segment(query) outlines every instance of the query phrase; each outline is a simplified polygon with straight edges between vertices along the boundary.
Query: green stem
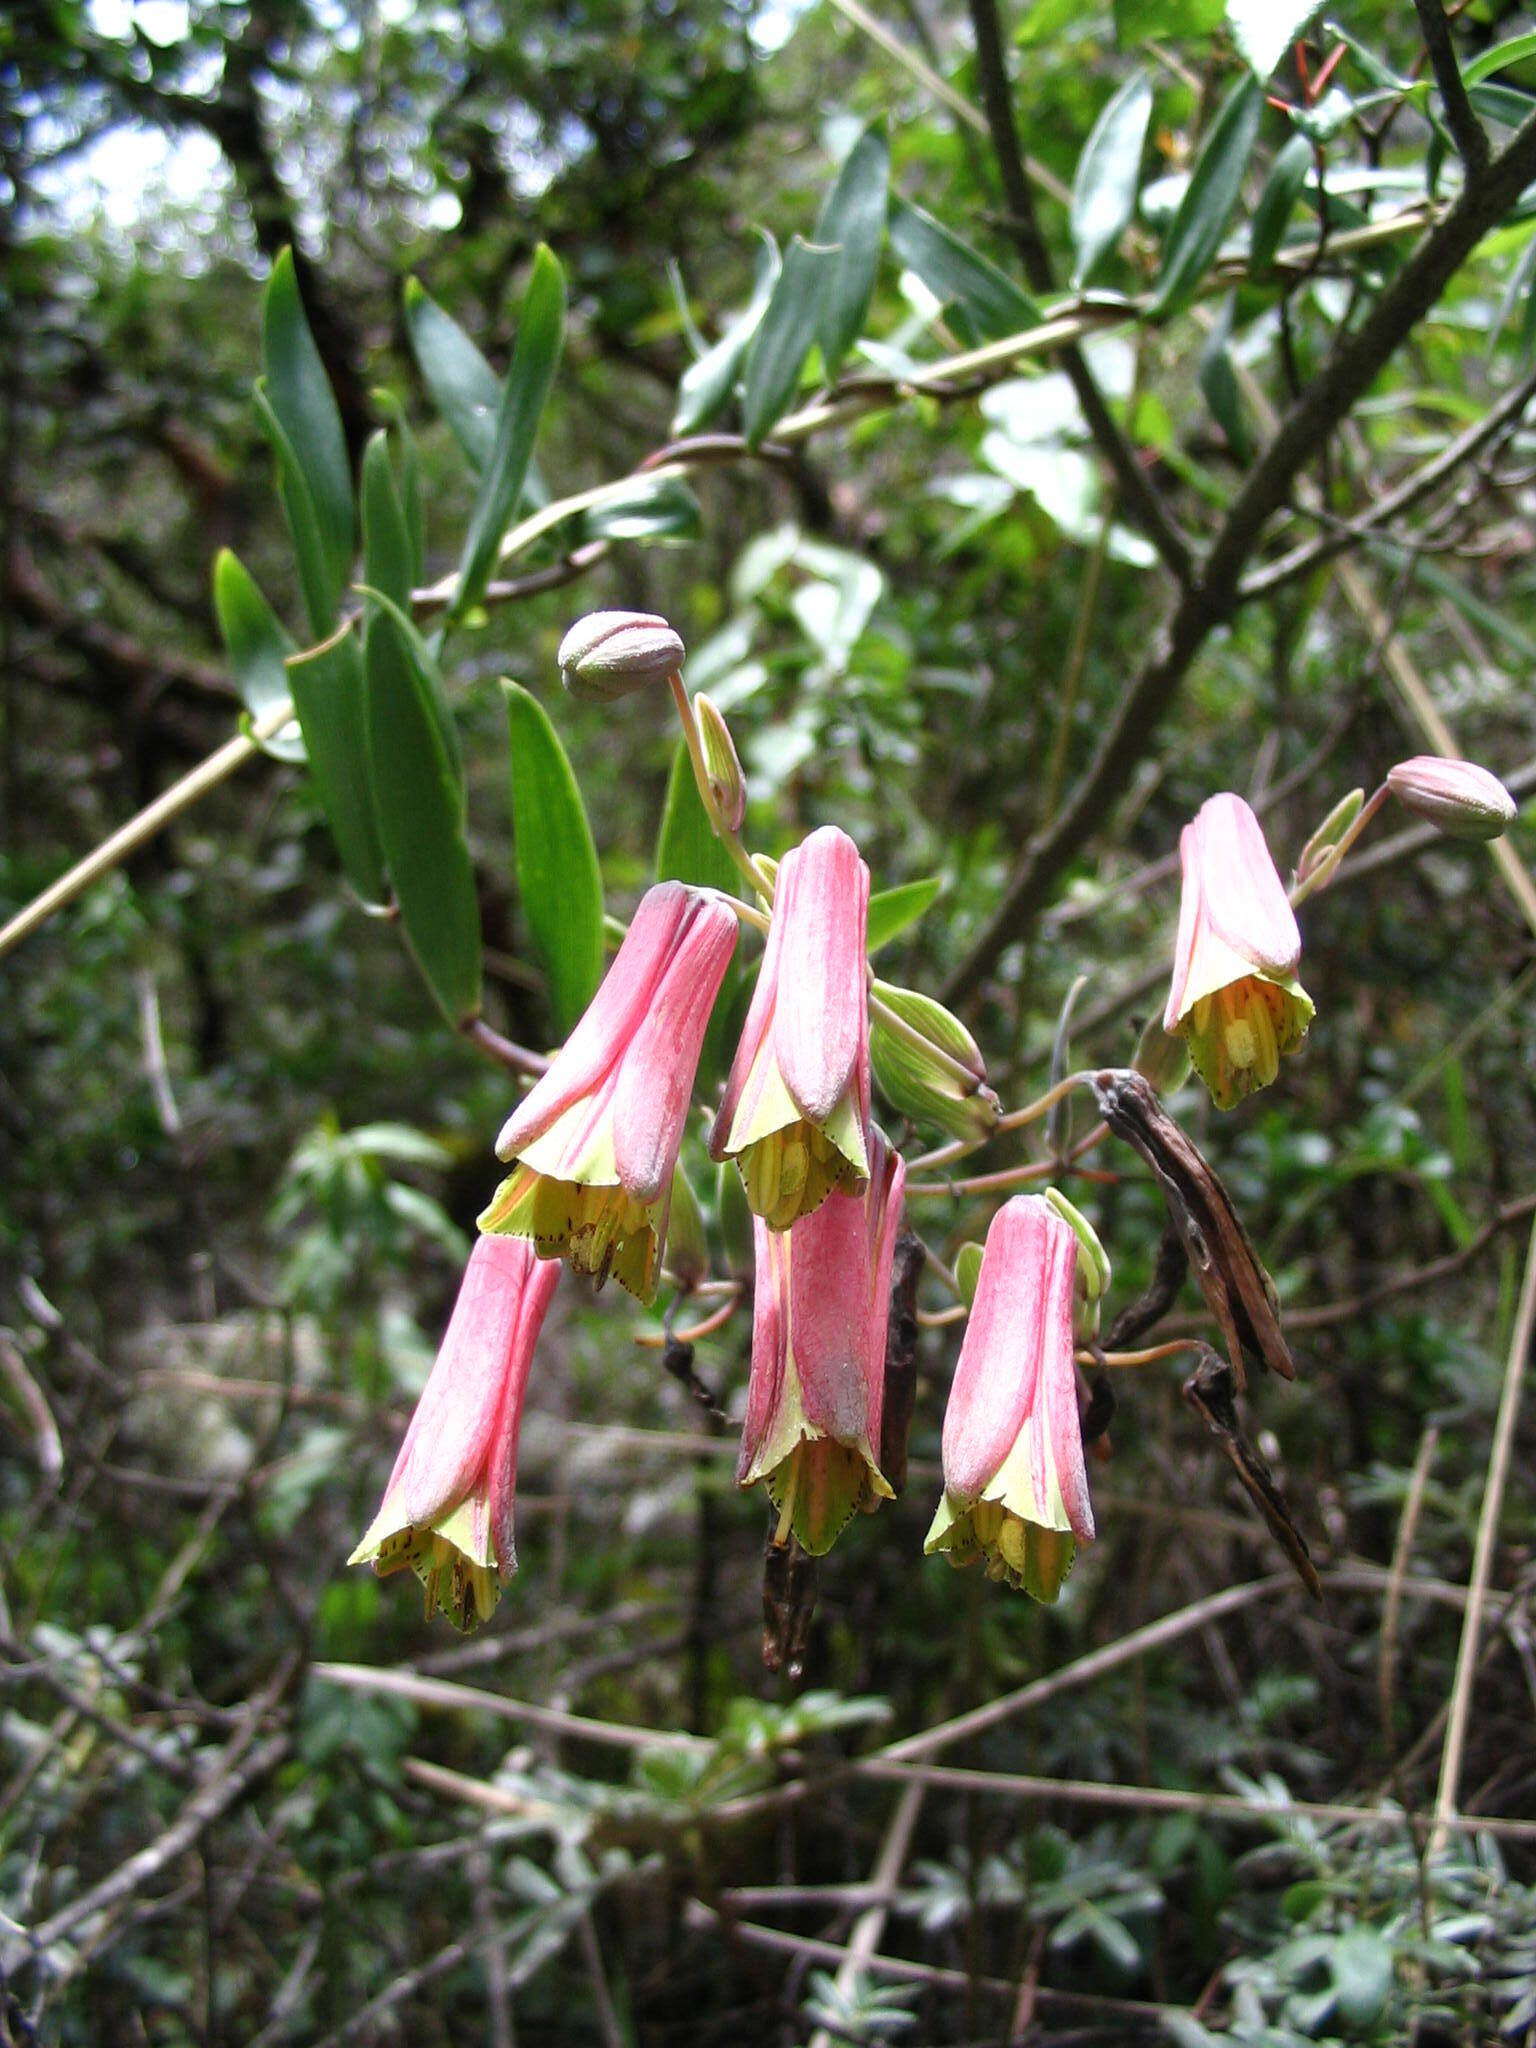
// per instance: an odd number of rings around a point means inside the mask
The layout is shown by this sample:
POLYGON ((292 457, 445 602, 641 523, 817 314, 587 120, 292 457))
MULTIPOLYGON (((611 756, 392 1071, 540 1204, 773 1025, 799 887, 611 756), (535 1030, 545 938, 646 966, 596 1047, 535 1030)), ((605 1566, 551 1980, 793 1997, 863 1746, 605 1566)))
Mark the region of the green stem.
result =
POLYGON ((1336 844, 1325 853, 1308 876, 1294 884, 1288 895, 1293 907, 1297 907, 1310 896, 1333 883, 1347 854, 1387 800, 1390 792, 1387 784, 1383 782, 1365 803, 1353 822, 1336 844))

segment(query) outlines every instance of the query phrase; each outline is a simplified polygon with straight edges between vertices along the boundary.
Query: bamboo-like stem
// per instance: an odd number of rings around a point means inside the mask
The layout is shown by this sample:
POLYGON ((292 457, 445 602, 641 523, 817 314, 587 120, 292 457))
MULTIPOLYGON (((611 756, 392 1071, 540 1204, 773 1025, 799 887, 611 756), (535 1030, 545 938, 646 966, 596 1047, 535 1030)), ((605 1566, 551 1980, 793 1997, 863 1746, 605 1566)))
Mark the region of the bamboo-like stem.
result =
POLYGON ((1471 1711, 1483 1610, 1486 1603, 1504 1491, 1512 1453, 1527 1358, 1536 1324, 1536 1229, 1534 1225, 1529 1243, 1522 1287, 1507 1355, 1499 1409, 1494 1430, 1468 1588, 1468 1596, 1449 1706, 1428 1856, 1433 1857, 1442 1847, 1456 1812, 1460 1775, 1471 1711))

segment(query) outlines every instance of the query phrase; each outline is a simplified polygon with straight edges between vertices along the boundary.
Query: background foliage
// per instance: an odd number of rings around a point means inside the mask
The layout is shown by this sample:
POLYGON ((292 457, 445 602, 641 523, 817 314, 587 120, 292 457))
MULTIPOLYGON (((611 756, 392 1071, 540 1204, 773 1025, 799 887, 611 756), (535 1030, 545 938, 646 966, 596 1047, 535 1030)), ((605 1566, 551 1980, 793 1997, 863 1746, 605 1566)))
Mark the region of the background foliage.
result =
MULTIPOLYGON (((303 767, 259 759, 183 814, 0 967, 1 1365, 0 2038, 72 2042, 1357 2041, 1536 2039, 1530 1421, 1517 1440, 1460 1784, 1463 1809, 1512 1821, 1424 1856, 1471 1559, 1532 1207, 1531 923, 1486 853, 1390 827, 1302 920, 1319 1023, 1277 1087, 1226 1118, 1180 1098, 1281 1285, 1302 1379, 1256 1390, 1254 1418, 1326 1576, 1322 1609, 1291 1584, 1164 1365, 1135 1376, 1093 1483, 1102 1534, 1050 1612, 921 1556, 953 1333, 924 1333, 909 1492, 845 1538, 824 1572, 804 1691, 760 1666, 760 1509, 730 1485, 729 1445, 623 1313, 564 1289, 532 1393, 519 1492, 520 1574, 485 1639, 454 1644, 394 1585, 344 1570, 446 1316, 510 1083, 441 1020, 393 924, 355 906, 303 767), (1026 1684, 1037 1689, 953 1754, 973 1775, 946 1781, 842 1764, 925 1731, 1026 1684), (315 1668, 340 1663, 475 1686, 489 1701, 349 1688, 315 1668), (1387 1796, 1409 1817, 1385 1831, 1353 1814, 1387 1796)), ((30 0, 0 22, 5 456, 0 908, 11 911, 231 733, 241 712, 209 596, 218 549, 235 549, 301 645, 308 624, 254 406, 266 276, 287 247, 355 467, 375 426, 404 416, 418 448, 429 580, 456 563, 476 481, 412 350, 412 277, 503 373, 539 242, 563 264, 570 320, 529 487, 566 497, 625 474, 670 439, 775 244, 810 277, 837 168, 878 122, 894 200, 842 424, 778 446, 772 430, 826 367, 759 349, 710 430, 748 436, 608 530, 573 515, 512 566, 530 579, 449 648, 491 1017, 516 1040, 544 1046, 562 1028, 508 824, 506 675, 553 717, 586 792, 609 908, 627 911, 651 874, 675 741, 663 702, 581 708, 554 689, 553 649, 570 617, 604 603, 667 613, 743 752, 755 842, 776 851, 827 820, 854 833, 881 887, 942 875, 941 898, 880 963, 963 1008, 1007 1102, 1035 1091, 1072 982, 1076 1057, 1124 1061, 1167 973, 1179 827, 1214 788, 1247 793, 1285 865, 1336 797, 1425 746, 1424 701, 1519 792, 1531 786, 1532 236, 1522 169, 1355 391, 1329 380, 1369 349, 1431 212, 1444 216, 1476 123, 1501 161, 1536 89, 1530 44, 1455 104, 1409 9, 1351 0, 1337 19, 1196 0, 887 9, 576 0, 502 8, 30 0), (1104 333, 913 392, 923 364, 1031 326, 1070 284, 1104 333), (1442 480, 1396 504, 1389 493, 1451 448, 1442 480), (1297 458, 1265 504, 1266 463, 1288 429, 1297 458)), ((1161 1219, 1123 1153, 1082 1184, 1127 1299, 1147 1277, 1161 1219)), ((1462 67, 1531 29, 1520 10, 1472 0, 1448 30, 1462 67)), ((746 1375, 741 1316, 696 1361, 730 1409, 746 1375)), ((939 1251, 983 1231, 989 1202, 922 1210, 939 1251)))

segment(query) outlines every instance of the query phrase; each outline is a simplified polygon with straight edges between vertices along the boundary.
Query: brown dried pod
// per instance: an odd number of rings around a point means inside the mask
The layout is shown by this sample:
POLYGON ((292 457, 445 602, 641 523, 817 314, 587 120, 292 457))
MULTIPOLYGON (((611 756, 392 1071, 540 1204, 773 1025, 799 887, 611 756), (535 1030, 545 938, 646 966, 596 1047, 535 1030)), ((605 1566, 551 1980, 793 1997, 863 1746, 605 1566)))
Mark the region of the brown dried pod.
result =
POLYGON ((1320 1601, 1324 1591, 1308 1548, 1267 1465, 1242 1432, 1237 1414, 1235 1377, 1230 1364, 1209 1346, 1200 1344, 1201 1363, 1183 1387, 1184 1398, 1217 1438, 1245 1489, 1308 1591, 1320 1601))

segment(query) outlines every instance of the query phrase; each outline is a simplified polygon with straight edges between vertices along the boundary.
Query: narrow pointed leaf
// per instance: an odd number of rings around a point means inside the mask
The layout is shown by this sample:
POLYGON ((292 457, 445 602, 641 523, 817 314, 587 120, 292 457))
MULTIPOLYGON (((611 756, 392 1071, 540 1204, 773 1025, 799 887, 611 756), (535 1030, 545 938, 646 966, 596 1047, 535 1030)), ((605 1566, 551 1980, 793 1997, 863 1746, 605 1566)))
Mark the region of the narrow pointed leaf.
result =
MULTIPOLYGON (((216 617, 233 678, 251 720, 260 720, 291 699, 291 685, 285 662, 297 650, 253 578, 230 549, 221 549, 215 561, 213 591, 216 617)), ((292 725, 262 743, 266 752, 284 761, 301 762, 306 757, 302 733, 292 725)))
POLYGON ((1071 230, 1076 260, 1074 283, 1085 284, 1104 256, 1111 251, 1134 215, 1144 146, 1152 108, 1152 90, 1147 74, 1138 70, 1113 95, 1096 122, 1081 155, 1074 180, 1071 207, 1071 230))
POLYGON ((633 488, 612 497, 583 516, 582 531, 587 537, 618 540, 679 541, 698 536, 702 523, 698 499, 681 477, 639 477, 634 479, 633 488))
POLYGON ((405 285, 404 307, 407 335, 430 398, 477 476, 483 473, 491 461, 501 400, 501 383, 477 345, 414 278, 405 285))
POLYGON ((284 249, 276 258, 263 300, 262 349, 266 397, 296 459, 313 508, 318 531, 338 593, 350 570, 355 524, 350 464, 339 410, 303 308, 291 250, 284 249))
POLYGON ((1465 65, 1462 76, 1464 84, 1469 88, 1498 71, 1536 56, 1536 31, 1529 31, 1510 38, 1481 53, 1465 65))
POLYGON ((945 885, 942 877, 930 877, 904 884, 873 894, 869 900, 867 926, 867 949, 871 954, 884 946, 922 917, 941 893, 945 885))
POLYGON ((390 462, 387 432, 381 429, 371 435, 364 453, 361 490, 365 581, 403 608, 409 606, 413 579, 413 550, 402 502, 390 462))
POLYGON ((581 793, 558 734, 539 702, 519 684, 504 680, 511 751, 511 797, 516 875, 522 914, 535 955, 547 975, 552 1017, 557 1037, 565 1038, 592 998, 602 977, 604 953, 603 894, 597 854, 581 793))
POLYGON ((384 592, 366 584, 358 587, 361 595, 367 600, 371 617, 376 610, 390 614, 415 669, 425 703, 432 716, 443 755, 460 793, 461 815, 466 801, 465 773, 459 737, 440 670, 436 640, 430 643, 422 636, 408 610, 398 604, 384 592))
POLYGON ((457 621, 478 604, 497 562, 499 547, 521 496, 544 406, 563 344, 566 292, 561 265, 544 244, 539 245, 521 307, 513 359, 501 397, 493 451, 485 471, 459 566, 459 584, 450 615, 457 621))
POLYGON ((317 640, 327 638, 335 627, 345 573, 337 570, 326 542, 300 459, 270 400, 265 378, 257 379, 253 392, 258 416, 275 456, 279 495, 294 548, 299 580, 311 628, 317 640))
POLYGON ((481 934, 474 875, 464 829, 460 791, 443 746, 439 727, 410 647, 394 616, 381 606, 368 621, 365 644, 367 679, 367 757, 384 855, 407 943, 442 1013, 455 1028, 478 1012, 481 980, 481 934))
POLYGON ((1180 206, 1168 231, 1151 312, 1165 317, 1183 308, 1193 298, 1217 254, 1238 197, 1257 134, 1263 106, 1263 90, 1251 79, 1243 79, 1229 94, 1215 118, 1180 206))
POLYGON ((958 308, 969 338, 994 339, 1039 325, 1043 316, 1034 302, 1003 272, 922 209, 897 197, 891 201, 890 240, 896 256, 944 303, 958 308))
POLYGON ((879 125, 867 128, 854 144, 821 211, 814 237, 815 243, 836 249, 820 304, 817 332, 826 379, 832 381, 862 327, 874 286, 886 223, 890 149, 879 125))
POLYGON ((686 369, 679 383, 677 408, 671 425, 674 436, 687 435, 708 424, 728 399, 748 348, 764 316, 782 269, 776 242, 764 232, 750 300, 741 313, 728 325, 715 344, 686 369))
POLYGON ((373 395, 378 408, 385 413, 393 429, 400 453, 399 493, 410 551, 411 580, 413 587, 423 579, 425 566, 425 525, 419 459, 415 440, 402 403, 395 392, 379 387, 373 395))
POLYGON ((791 241, 782 270, 748 356, 743 397, 744 434, 749 446, 756 447, 789 407, 797 390, 801 372, 816 337, 822 304, 829 289, 837 253, 794 237, 791 241))
POLYGON ((1239 385, 1230 345, 1234 302, 1228 298, 1202 349, 1198 372, 1199 385, 1213 416, 1222 428, 1237 459, 1245 463, 1252 458, 1252 440, 1242 408, 1239 385))
POLYGON ((1262 276, 1273 264, 1314 161, 1313 145, 1304 134, 1293 135, 1277 154, 1254 212, 1250 230, 1249 260, 1254 273, 1262 276))
POLYGON ((377 905, 387 899, 383 857, 368 769, 366 701, 362 655, 355 634, 349 629, 341 636, 291 659, 287 665, 289 684, 304 737, 310 768, 348 880, 363 902, 377 905))

